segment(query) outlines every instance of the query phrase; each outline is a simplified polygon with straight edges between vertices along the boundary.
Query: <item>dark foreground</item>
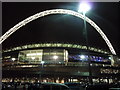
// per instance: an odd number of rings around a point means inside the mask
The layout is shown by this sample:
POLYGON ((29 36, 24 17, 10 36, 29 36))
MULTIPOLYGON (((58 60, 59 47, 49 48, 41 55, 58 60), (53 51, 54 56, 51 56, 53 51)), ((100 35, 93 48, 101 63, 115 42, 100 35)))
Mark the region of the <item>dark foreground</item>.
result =
POLYGON ((20 83, 16 82, 18 83, 13 82, 15 83, 9 82, 10 83, 6 82, 8 83, 2 83, 2 90, 120 90, 120 83, 114 84, 99 84, 89 85, 77 83, 66 83, 62 84, 54 83, 22 83, 18 82, 20 83))

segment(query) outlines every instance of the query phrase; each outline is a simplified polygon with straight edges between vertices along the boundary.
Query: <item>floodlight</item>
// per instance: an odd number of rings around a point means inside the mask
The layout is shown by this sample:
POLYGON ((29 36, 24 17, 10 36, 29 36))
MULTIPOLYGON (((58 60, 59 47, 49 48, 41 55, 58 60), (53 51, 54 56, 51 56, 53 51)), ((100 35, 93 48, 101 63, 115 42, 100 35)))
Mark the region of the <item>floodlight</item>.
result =
POLYGON ((84 2, 85 3, 82 3, 80 4, 78 12, 81 12, 85 13, 91 9, 90 5, 89 4, 84 2))

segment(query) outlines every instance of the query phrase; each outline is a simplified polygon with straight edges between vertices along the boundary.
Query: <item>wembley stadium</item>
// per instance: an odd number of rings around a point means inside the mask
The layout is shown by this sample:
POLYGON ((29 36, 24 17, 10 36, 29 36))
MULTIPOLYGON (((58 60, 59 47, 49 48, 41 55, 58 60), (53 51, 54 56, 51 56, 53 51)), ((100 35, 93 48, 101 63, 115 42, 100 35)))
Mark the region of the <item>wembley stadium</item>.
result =
MULTIPOLYGON (((58 34, 63 31, 58 32, 54 35, 50 29, 54 32, 53 28, 49 28, 52 26, 59 25, 61 25, 57 28, 54 29, 58 31, 64 21, 60 24, 56 24, 56 22, 55 22, 51 25, 49 24, 50 27, 46 28, 44 33, 40 33, 36 32, 36 34, 32 32, 30 31, 35 31, 34 30, 30 30, 33 26, 29 24, 30 27, 23 27, 24 26, 30 22, 41 17, 42 17, 53 14, 65 14, 72 15, 79 18, 84 19, 82 14, 79 13, 71 10, 57 9, 53 9, 51 10, 46 10, 29 17, 20 22, 6 32, 0 39, 0 43, 1 43, 6 39, 9 41, 8 37, 13 33, 22 27, 26 32, 21 34, 20 32, 16 32, 16 36, 22 37, 24 33, 26 37, 19 39, 11 36, 13 39, 10 38, 13 43, 12 44, 18 42, 22 44, 23 44, 23 41, 25 41, 27 44, 24 45, 16 44, 14 45, 21 45, 10 48, 11 46, 9 42, 3 46, 8 45, 7 49, 2 50, 2 82, 53 82, 58 83, 73 82, 86 83, 90 83, 92 79, 93 84, 94 83, 113 83, 120 82, 120 67, 117 67, 120 65, 116 55, 116 53, 112 45, 106 36, 103 32, 92 20, 87 17, 85 17, 87 22, 94 28, 90 29, 95 29, 106 43, 110 51, 99 48, 89 46, 87 39, 83 40, 85 43, 85 45, 76 44, 73 40, 74 44, 69 42, 70 37, 68 37, 66 41, 70 43, 57 43, 62 39, 57 39, 58 34), (53 43, 35 43, 33 41, 39 42, 41 38, 41 34, 42 34, 44 39, 43 41, 46 42, 47 39, 49 41, 49 37, 52 42, 53 43), (30 37, 27 36, 28 35, 27 31, 28 29, 31 33, 30 37), (24 39, 28 39, 29 43, 24 39), (50 36, 53 36, 51 40, 50 36), (53 41, 57 41, 54 44, 53 41), (49 30, 49 32, 46 31, 47 30, 49 30), (34 37, 37 36, 37 38, 34 37)), ((63 37, 63 33, 58 37, 65 39, 69 33, 72 38, 73 39, 77 39, 74 37, 78 35, 82 37, 83 35, 76 32, 73 37, 74 28, 71 33, 71 35, 69 29, 63 37)), ((83 24, 81 24, 81 32, 83 29, 83 24)), ((95 44, 98 44, 103 45, 101 44, 103 43, 99 42, 95 44)), ((48 25, 48 21, 46 21, 45 25, 48 25)), ((44 29, 38 28, 38 29, 44 31, 44 29)), ((66 26, 67 24, 68 20, 65 24, 66 26)), ((64 28, 59 30, 64 30, 65 32, 64 28)), ((84 38, 76 37, 78 38, 82 39, 84 38)), ((91 41, 93 43, 94 43, 92 39, 91 41)), ((36 28, 36 24, 34 24, 35 26, 36 28)), ((93 34, 90 35, 93 36, 93 34)), ((94 40, 95 41, 98 39, 94 40)))
POLYGON ((32 44, 20 46, 4 50, 3 51, 3 55, 2 60, 3 64, 3 78, 2 82, 36 82, 34 81, 41 82, 54 82, 58 83, 71 82, 79 82, 84 83, 89 81, 89 76, 91 72, 92 80, 94 82, 111 82, 111 83, 116 81, 117 79, 119 82, 119 78, 116 79, 116 77, 118 77, 120 73, 120 71, 118 67, 115 67, 114 60, 112 54, 109 52, 108 51, 97 48, 86 46, 74 44, 58 43, 41 43, 37 44, 32 44), (9 76, 8 74, 9 72, 9 76))

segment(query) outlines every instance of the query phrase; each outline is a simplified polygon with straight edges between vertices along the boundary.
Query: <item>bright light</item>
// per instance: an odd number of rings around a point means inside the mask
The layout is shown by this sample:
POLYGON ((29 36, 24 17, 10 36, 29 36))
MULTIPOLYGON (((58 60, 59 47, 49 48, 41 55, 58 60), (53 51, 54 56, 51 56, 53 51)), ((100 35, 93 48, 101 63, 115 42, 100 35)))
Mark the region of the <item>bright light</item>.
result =
POLYGON ((42 55, 42 53, 36 53, 36 55, 42 55))
POLYGON ((58 56, 53 56, 53 59, 58 59, 58 56))
POLYGON ((35 57, 31 57, 33 61, 35 58, 35 57))
POLYGON ((85 59, 85 56, 83 55, 80 56, 81 59, 85 59))
POLYGON ((109 57, 110 60, 113 58, 109 57))
POLYGON ((42 53, 28 53, 27 56, 33 56, 38 55, 42 55, 42 53))
POLYGON ((46 61, 41 61, 41 64, 44 64, 45 62, 46 61))
POLYGON ((12 61, 15 61, 17 59, 13 58, 12 57, 12 61))
POLYGON ((59 83, 59 80, 56 80, 56 83, 59 83))
POLYGON ((61 64, 61 62, 58 63, 61 64))
POLYGON ((80 4, 78 12, 84 12, 85 13, 91 9, 90 5, 89 4, 84 2, 85 3, 82 3, 80 4))

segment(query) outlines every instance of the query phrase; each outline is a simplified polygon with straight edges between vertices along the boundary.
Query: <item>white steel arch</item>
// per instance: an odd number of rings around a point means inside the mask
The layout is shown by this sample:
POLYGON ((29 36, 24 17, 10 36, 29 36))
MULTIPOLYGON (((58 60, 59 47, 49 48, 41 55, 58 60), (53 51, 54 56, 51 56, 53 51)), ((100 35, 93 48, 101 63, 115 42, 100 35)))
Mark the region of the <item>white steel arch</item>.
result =
POLYGON ((13 33, 17 30, 25 25, 30 22, 38 18, 43 17, 47 15, 54 14, 69 14, 80 18, 84 20, 85 17, 86 22, 87 22, 92 26, 96 29, 94 30, 98 30, 97 31, 105 41, 109 48, 112 54, 116 55, 116 53, 112 45, 105 34, 103 32, 92 20, 85 16, 77 12, 71 10, 61 9, 51 9, 53 10, 48 10, 40 12, 27 18, 20 22, 10 29, 2 36, 0 38, 0 44, 6 39, 13 33))

